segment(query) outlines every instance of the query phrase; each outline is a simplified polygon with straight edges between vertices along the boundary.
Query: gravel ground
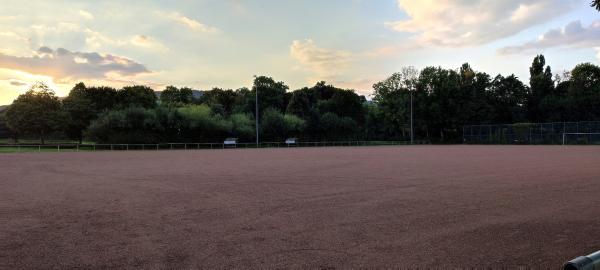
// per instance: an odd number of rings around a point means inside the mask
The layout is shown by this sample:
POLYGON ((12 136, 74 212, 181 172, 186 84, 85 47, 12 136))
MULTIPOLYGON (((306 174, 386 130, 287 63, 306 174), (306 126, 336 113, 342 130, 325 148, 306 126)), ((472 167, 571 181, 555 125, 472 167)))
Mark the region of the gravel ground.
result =
POLYGON ((229 268, 344 268, 377 267, 410 268, 527 268, 558 269, 567 260, 600 249, 600 147, 524 146, 403 146, 399 147, 369 147, 229 150, 0 154, 0 269, 166 269, 229 268))

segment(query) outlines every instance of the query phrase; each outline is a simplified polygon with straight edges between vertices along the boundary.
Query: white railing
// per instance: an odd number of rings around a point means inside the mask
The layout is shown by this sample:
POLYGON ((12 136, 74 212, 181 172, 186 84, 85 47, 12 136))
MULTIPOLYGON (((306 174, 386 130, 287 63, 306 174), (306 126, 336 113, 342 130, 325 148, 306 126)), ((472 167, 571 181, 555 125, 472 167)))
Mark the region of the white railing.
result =
MULTIPOLYGON (((178 150, 222 149, 237 148, 279 148, 302 147, 347 147, 372 146, 410 145, 410 141, 321 141, 319 142, 299 142, 292 144, 280 142, 244 143, 229 144, 219 143, 172 143, 150 144, 43 144, 0 144, 0 153, 25 152, 68 152, 91 151, 141 151, 178 150)), ((417 141, 416 144, 425 144, 428 142, 422 141, 417 141)))

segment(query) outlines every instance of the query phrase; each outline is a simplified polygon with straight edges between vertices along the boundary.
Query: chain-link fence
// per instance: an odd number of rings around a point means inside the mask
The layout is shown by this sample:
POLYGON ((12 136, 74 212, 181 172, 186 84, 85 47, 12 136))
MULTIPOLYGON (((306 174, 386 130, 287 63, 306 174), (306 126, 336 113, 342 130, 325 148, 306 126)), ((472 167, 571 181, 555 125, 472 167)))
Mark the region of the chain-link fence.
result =
POLYGON ((463 127, 463 142, 469 144, 600 144, 600 121, 586 121, 584 122, 565 122, 543 123, 523 123, 496 125, 472 125, 463 127))

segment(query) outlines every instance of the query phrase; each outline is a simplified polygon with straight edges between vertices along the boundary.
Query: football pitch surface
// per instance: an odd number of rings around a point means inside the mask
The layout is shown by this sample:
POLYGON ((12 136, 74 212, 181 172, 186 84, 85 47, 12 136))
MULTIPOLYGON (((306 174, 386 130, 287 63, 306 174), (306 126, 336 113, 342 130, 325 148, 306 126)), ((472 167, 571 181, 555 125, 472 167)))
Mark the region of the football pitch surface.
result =
POLYGON ((350 147, 230 150, 1 154, 0 159, 0 269, 166 269, 227 268, 421 268, 560 268, 565 261, 600 249, 600 147, 556 146, 400 146, 396 147, 350 147))

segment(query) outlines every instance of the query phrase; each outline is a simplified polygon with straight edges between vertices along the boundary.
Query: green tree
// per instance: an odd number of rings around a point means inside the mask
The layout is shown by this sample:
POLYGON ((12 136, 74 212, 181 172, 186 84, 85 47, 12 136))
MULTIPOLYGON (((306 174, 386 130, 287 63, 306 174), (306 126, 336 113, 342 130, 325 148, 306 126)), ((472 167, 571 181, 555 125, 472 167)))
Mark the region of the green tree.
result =
POLYGON ((104 143, 159 143, 164 138, 165 130, 155 109, 147 109, 139 107, 129 107, 124 109, 105 112, 99 118, 92 122, 86 133, 86 135, 97 142, 104 143))
POLYGON ((260 124, 261 135, 265 140, 276 141, 280 141, 284 139, 286 128, 284 117, 284 115, 276 109, 272 108, 268 108, 264 110, 260 124))
POLYGON ((306 121, 297 116, 291 114, 287 114, 285 115, 284 116, 284 122, 285 130, 284 137, 287 138, 294 137, 298 137, 303 133, 306 128, 306 121))
POLYGON ((215 112, 225 116, 231 115, 233 112, 237 102, 237 93, 232 90, 224 90, 220 88, 214 88, 210 91, 206 91, 202 99, 204 103, 210 106, 215 112))
POLYGON ((230 135, 243 141, 249 141, 255 138, 255 123, 253 118, 249 114, 237 113, 239 114, 234 114, 229 117, 229 122, 231 122, 231 128, 230 135))
POLYGON ((383 131, 388 137, 396 139, 407 137, 407 129, 410 119, 410 91, 413 91, 416 78, 415 74, 406 72, 404 73, 399 72, 393 74, 388 78, 373 85, 374 93, 374 100, 378 106, 377 115, 383 122, 383 131))
POLYGON ((12 131, 19 135, 31 135, 38 136, 44 145, 46 138, 50 133, 61 129, 63 114, 61 103, 54 93, 48 86, 43 83, 35 83, 26 93, 19 96, 9 107, 5 113, 5 119, 8 126, 12 131))
POLYGON ((98 115, 103 112, 112 108, 116 100, 116 90, 108 87, 86 87, 84 83, 78 83, 73 88, 69 93, 69 94, 63 101, 63 106, 66 114, 65 123, 65 130, 68 137, 76 139, 81 143, 83 140, 83 135, 84 131, 90 124, 93 120, 97 119, 98 115))
POLYGON ((118 107, 121 108, 134 107, 151 108, 155 107, 157 99, 153 89, 146 86, 137 85, 135 86, 129 86, 125 87, 117 92, 117 99, 118 107))
POLYGON ((309 88, 302 88, 304 89, 293 91, 292 93, 286 109, 286 113, 296 115, 304 119, 308 118, 310 114, 310 111, 314 103, 311 99, 311 93, 309 88))
POLYGON ((514 74, 507 77, 498 74, 491 83, 490 93, 491 97, 491 103, 494 110, 494 117, 493 119, 495 123, 509 123, 524 122, 527 118, 526 105, 529 89, 529 88, 520 81, 514 74))
POLYGON ((232 128, 231 123, 218 114, 214 114, 209 106, 203 104, 201 105, 193 105, 182 107, 177 109, 178 114, 183 118, 185 124, 182 133, 184 140, 191 142, 206 141, 217 142, 221 141, 230 134, 232 128))
POLYGON ((348 117, 340 117, 334 113, 329 112, 322 115, 319 122, 321 130, 321 138, 326 140, 330 140, 334 141, 339 140, 354 139, 358 130, 358 126, 356 122, 352 118, 348 117))
POLYGON ((167 86, 160 94, 160 100, 162 104, 176 106, 181 106, 187 104, 191 104, 193 100, 193 90, 189 88, 179 88, 172 86, 167 86))
POLYGON ((554 83, 550 66, 546 66, 544 55, 539 55, 535 57, 531 67, 530 68, 530 86, 531 90, 528 102, 528 110, 529 120, 537 122, 541 121, 545 121, 544 117, 547 117, 540 107, 540 104, 543 99, 554 91, 554 83))
POLYGON ((571 72, 571 75, 568 93, 571 99, 571 113, 573 121, 592 120, 596 120, 600 119, 600 67, 597 66, 590 63, 578 64, 571 72))
POLYGON ((271 108, 275 109, 281 112, 286 108, 285 100, 284 96, 289 87, 282 82, 277 82, 273 79, 269 77, 261 76, 257 76, 254 80, 251 99, 249 101, 249 107, 254 114, 255 106, 254 99, 258 90, 259 114, 262 115, 261 111, 266 111, 266 109, 271 108))

